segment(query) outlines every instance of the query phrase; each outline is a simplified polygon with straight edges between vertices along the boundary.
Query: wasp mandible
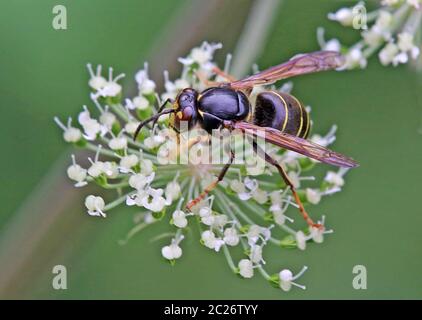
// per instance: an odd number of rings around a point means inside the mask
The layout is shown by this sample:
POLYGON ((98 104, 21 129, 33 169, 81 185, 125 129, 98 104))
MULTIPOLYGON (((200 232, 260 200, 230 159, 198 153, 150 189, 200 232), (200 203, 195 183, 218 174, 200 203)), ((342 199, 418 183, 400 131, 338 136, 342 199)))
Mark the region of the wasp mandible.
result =
MULTIPOLYGON (((289 78, 294 76, 339 68, 344 62, 344 58, 339 53, 332 51, 318 51, 296 56, 284 63, 272 67, 237 81, 217 68, 216 72, 229 81, 216 84, 201 92, 191 88, 186 88, 179 93, 174 101, 169 99, 165 101, 156 114, 140 123, 134 135, 134 140, 143 126, 151 121, 156 122, 161 115, 170 114, 170 125, 176 132, 180 132, 180 121, 187 121, 189 130, 195 126, 200 126, 209 133, 215 129, 239 130, 249 137, 259 137, 272 144, 301 154, 313 159, 335 166, 352 168, 358 166, 357 162, 350 158, 307 140, 310 129, 310 118, 302 103, 292 95, 272 90, 262 92, 257 95, 255 105, 252 109, 249 97, 254 86, 271 84, 279 80, 289 78), (164 109, 168 102, 172 103, 172 108, 164 109)), ((320 224, 315 224, 306 211, 295 189, 294 185, 280 163, 275 160, 261 149, 251 138, 254 151, 268 163, 276 167, 283 180, 291 190, 301 214, 309 226, 321 228, 320 224)), ((204 190, 198 197, 190 201, 186 206, 189 210, 208 195, 223 179, 227 171, 232 164, 235 157, 234 151, 230 149, 230 157, 215 181, 204 190)))

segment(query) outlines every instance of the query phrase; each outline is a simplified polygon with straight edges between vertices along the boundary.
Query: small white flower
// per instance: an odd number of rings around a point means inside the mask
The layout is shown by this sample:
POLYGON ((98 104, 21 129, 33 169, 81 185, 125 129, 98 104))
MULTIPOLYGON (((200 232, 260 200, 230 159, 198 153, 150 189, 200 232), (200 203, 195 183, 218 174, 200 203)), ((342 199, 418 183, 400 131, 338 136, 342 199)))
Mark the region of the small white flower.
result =
POLYGON ((147 159, 141 159, 140 161, 141 173, 145 175, 151 175, 154 171, 153 163, 151 160, 147 159))
POLYGON ((129 185, 133 188, 139 191, 142 190, 154 180, 155 174, 154 172, 149 175, 145 175, 140 173, 134 174, 129 178, 129 185))
POLYGON ((261 226, 255 225, 251 225, 248 230, 247 234, 245 235, 247 236, 249 245, 252 246, 257 243, 258 240, 260 239, 265 243, 270 239, 271 235, 271 228, 273 228, 273 225, 267 228, 261 226))
POLYGON ((245 278, 252 278, 254 274, 253 265, 251 261, 247 259, 243 259, 238 262, 239 273, 240 275, 245 278))
POLYGON ((414 46, 413 40, 414 38, 413 34, 407 32, 403 32, 399 34, 398 35, 398 43, 397 43, 400 50, 404 52, 410 51, 414 46))
POLYGON ((239 199, 243 200, 244 201, 249 200, 258 187, 258 181, 255 179, 251 179, 248 177, 246 177, 244 181, 245 192, 239 193, 238 194, 239 199), (248 190, 250 191, 245 191, 248 190))
POLYGON ((319 190, 310 188, 307 188, 306 191, 306 197, 309 203, 313 204, 315 205, 319 203, 321 199, 321 194, 319 190))
POLYGON ((334 13, 330 13, 327 15, 329 20, 331 20, 336 21, 340 23, 344 26, 351 26, 353 22, 354 16, 352 9, 348 8, 342 8, 340 9, 334 13))
POLYGON ((345 63, 344 68, 348 69, 352 69, 357 67, 364 68, 367 66, 367 61, 361 49, 362 48, 354 47, 356 48, 352 48, 346 53, 345 58, 345 63))
POLYGON ((200 69, 204 71, 210 71, 214 65, 211 61, 213 57, 215 50, 222 48, 221 43, 213 43, 203 42, 201 46, 192 49, 190 55, 186 58, 178 58, 179 62, 180 62, 186 66, 190 66, 195 63, 199 65, 200 69))
POLYGON ((337 187, 341 188, 344 184, 345 183, 343 177, 348 170, 349 169, 343 168, 342 168, 337 172, 328 171, 324 179, 325 181, 334 186, 337 187))
POLYGON ((72 165, 68 167, 67 172, 68 177, 73 180, 77 182, 74 187, 81 187, 86 185, 88 183, 85 181, 87 174, 87 170, 81 167, 81 166, 76 163, 75 157, 76 156, 72 155, 72 165))
POLYGON ((83 111, 79 113, 78 118, 78 122, 83 126, 87 121, 91 119, 90 113, 86 106, 84 104, 83 109, 83 111))
POLYGON ((111 150, 122 150, 126 148, 127 146, 127 139, 123 136, 117 136, 119 137, 114 137, 108 142, 108 146, 109 146, 111 150))
POLYGON ((131 121, 127 123, 126 124, 124 128, 125 132, 126 132, 130 135, 133 135, 135 132, 139 124, 139 122, 131 121))
POLYGON ((180 196, 181 192, 181 188, 178 182, 176 181, 172 181, 166 186, 165 193, 166 199, 171 199, 171 201, 175 200, 176 199, 180 196))
POLYGON ((120 167, 120 171, 126 173, 128 172, 139 163, 139 159, 136 155, 132 154, 133 155, 127 155, 121 158, 120 161, 119 165, 120 167))
POLYGON ((146 94, 144 95, 152 94, 154 91, 156 87, 155 82, 150 79, 149 80, 148 71, 148 63, 144 63, 144 69, 138 71, 136 75, 135 74, 135 79, 138 84, 138 87, 140 94, 146 94))
POLYGON ((291 205, 290 199, 283 199, 282 195, 280 195, 280 191, 273 191, 270 195, 271 202, 272 206, 268 209, 272 212, 274 221, 276 224, 281 225, 285 224, 285 221, 288 220, 291 222, 295 221, 294 220, 284 214, 289 205, 290 203, 291 205))
POLYGON ((420 50, 414 43, 414 35, 408 32, 403 32, 398 35, 398 42, 397 44, 399 48, 402 52, 410 53, 411 59, 415 59, 419 56, 420 50))
POLYGON ((103 168, 104 162, 98 161, 94 162, 93 161, 91 165, 88 169, 88 173, 91 177, 95 178, 99 176, 104 172, 103 168))
POLYGON ((67 126, 64 125, 58 118, 59 117, 54 117, 54 120, 59 127, 63 130, 63 137, 66 142, 74 143, 79 141, 82 137, 82 133, 80 129, 71 126, 72 119, 69 117, 68 119, 67 126))
POLYGON ((145 137, 144 144, 148 149, 153 149, 159 146, 163 143, 165 142, 165 137, 159 134, 155 135, 154 134, 150 136, 146 138, 145 137))
POLYGON ((258 188, 253 192, 252 196, 255 201, 262 205, 263 204, 265 204, 268 200, 268 196, 267 192, 261 189, 258 188))
POLYGON ((214 215, 213 227, 220 228, 220 229, 224 227, 228 222, 228 217, 224 214, 217 214, 219 215, 214 215))
POLYGON ((231 227, 224 229, 224 235, 223 240, 226 244, 230 246, 234 246, 238 245, 240 240, 236 229, 237 228, 231 227))
POLYGON ((86 106, 83 106, 84 111, 83 111, 79 114, 78 119, 79 122, 83 128, 84 132, 84 137, 88 140, 95 140, 98 134, 102 135, 103 137, 108 130, 107 127, 101 125, 97 120, 90 117, 90 114, 86 106))
POLYGON ((224 245, 224 241, 221 239, 215 236, 215 235, 211 230, 207 230, 201 233, 201 239, 204 245, 209 248, 214 250, 217 252, 219 251, 222 245, 224 245))
POLYGON ((116 116, 112 113, 108 111, 107 112, 108 106, 106 106, 106 111, 102 112, 99 118, 99 122, 110 130, 115 122, 116 120, 116 116))
POLYGON ((294 282, 294 280, 298 279, 308 268, 307 266, 304 266, 302 270, 295 276, 294 277, 292 273, 290 270, 286 269, 282 270, 279 274, 280 288, 284 291, 290 291, 292 285, 294 285, 302 289, 306 289, 306 287, 302 285, 300 285, 294 282))
POLYGON ((339 40, 337 39, 332 39, 328 41, 327 41, 324 47, 322 48, 323 50, 332 51, 340 52, 341 48, 341 44, 339 40))
POLYGON ((252 262, 256 264, 260 264, 262 262, 264 265, 265 263, 265 262, 262 257, 262 246, 257 245, 253 245, 250 249, 250 253, 249 257, 252 262))
POLYGON ((241 193, 245 193, 246 191, 244 184, 241 181, 233 179, 233 180, 230 181, 230 188, 235 192, 240 194, 241 193))
POLYGON ((336 138, 335 135, 335 134, 337 130, 337 126, 335 125, 333 125, 330 129, 328 133, 324 136, 323 136, 316 134, 313 135, 310 140, 313 142, 325 147, 326 147, 334 142, 336 138))
POLYGON ((162 198, 163 191, 164 193, 163 189, 154 189, 150 187, 148 187, 144 193, 142 197, 142 206, 147 209, 152 211, 153 212, 159 212, 163 210, 165 206, 170 204, 163 196, 162 198))
POLYGON ((110 162, 108 161, 103 163, 103 171, 106 175, 108 178, 115 179, 119 174, 119 170, 118 165, 114 162, 110 162))
POLYGON ((203 224, 210 226, 214 224, 214 216, 210 207, 205 206, 199 209, 199 215, 203 224))
POLYGON ((390 42, 379 52, 379 56, 378 54, 381 64, 382 64, 385 66, 391 64, 394 60, 399 51, 399 49, 397 45, 392 42, 390 42))
POLYGON ((166 246, 163 247, 161 251, 163 257, 168 260, 172 260, 179 259, 182 255, 182 250, 179 245, 179 243, 183 240, 184 236, 182 235, 177 239, 172 239, 172 241, 170 245, 166 246))
POLYGON ((138 96, 133 99, 133 104, 136 109, 143 110, 147 109, 149 106, 149 101, 143 96, 138 96))
MULTIPOLYGON (((341 48, 341 44, 339 40, 334 38, 328 41, 325 40, 324 35, 325 31, 324 28, 320 27, 317 30, 317 40, 322 50, 333 51, 340 52, 341 48)), ((289 94, 291 90, 287 92, 289 94)))
POLYGON ((103 172, 104 174, 104 162, 100 161, 99 160, 99 155, 102 148, 102 147, 103 146, 99 145, 93 161, 91 158, 88 158, 89 162, 90 160, 91 165, 88 169, 88 173, 91 177, 96 178, 102 174, 103 172))
POLYGON ((84 130, 84 137, 88 140, 95 140, 97 136, 97 134, 101 132, 101 126, 97 120, 93 119, 89 119, 82 125, 84 130))
POLYGON ((87 65, 87 67, 90 75, 90 79, 88 83, 90 87, 98 91, 99 90, 103 88, 107 84, 107 80, 103 77, 101 75, 102 66, 100 65, 97 66, 96 73, 94 74, 92 66, 89 62, 87 65))
POLYGON ((121 85, 116 82, 125 76, 124 74, 120 74, 114 78, 113 77, 113 68, 109 67, 109 77, 107 82, 102 86, 98 88, 96 92, 92 97, 96 100, 99 96, 106 97, 114 97, 120 94, 122 90, 122 89, 121 85))
POLYGON ((322 216, 322 220, 317 222, 324 227, 322 228, 320 228, 311 226, 309 229, 310 234, 309 237, 311 239, 316 243, 322 243, 324 239, 324 234, 328 234, 333 233, 333 230, 332 229, 328 230, 325 229, 325 216, 322 216))
POLYGON ((179 210, 175 210, 172 215, 173 223, 176 227, 180 228, 184 228, 187 226, 188 222, 186 218, 186 214, 183 211, 179 210))
POLYGON ((393 20, 393 15, 389 12, 385 10, 381 10, 376 21, 376 26, 384 30, 389 28, 390 27, 393 20))
POLYGON ((102 197, 98 196, 90 195, 86 197, 85 201, 85 205, 88 210, 88 214, 92 216, 99 216, 106 217, 106 215, 103 211, 105 206, 105 203, 102 197))
POLYGON ((394 58, 392 63, 394 67, 400 64, 404 64, 408 62, 409 61, 408 54, 405 52, 399 52, 394 58))

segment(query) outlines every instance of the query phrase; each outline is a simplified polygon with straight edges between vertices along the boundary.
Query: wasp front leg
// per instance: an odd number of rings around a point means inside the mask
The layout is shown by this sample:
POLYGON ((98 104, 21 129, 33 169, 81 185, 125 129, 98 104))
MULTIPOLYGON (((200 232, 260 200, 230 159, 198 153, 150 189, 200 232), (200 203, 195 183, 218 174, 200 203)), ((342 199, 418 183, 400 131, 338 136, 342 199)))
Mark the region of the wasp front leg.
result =
POLYGON ((325 227, 320 224, 314 223, 314 222, 306 211, 302 202, 298 194, 297 193, 294 185, 286 172, 280 164, 257 145, 256 141, 252 141, 253 149, 256 154, 265 159, 265 161, 272 165, 276 167, 279 173, 286 184, 290 189, 292 193, 299 210, 302 216, 306 222, 309 226, 321 229, 325 227))

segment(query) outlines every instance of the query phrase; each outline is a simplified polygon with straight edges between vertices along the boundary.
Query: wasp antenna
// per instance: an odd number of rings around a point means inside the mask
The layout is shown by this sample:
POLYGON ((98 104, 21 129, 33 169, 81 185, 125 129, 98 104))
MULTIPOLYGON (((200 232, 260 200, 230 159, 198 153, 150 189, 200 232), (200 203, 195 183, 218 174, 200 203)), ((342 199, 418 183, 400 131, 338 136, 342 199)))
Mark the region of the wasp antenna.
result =
POLYGON ((152 121, 157 121, 159 117, 165 114, 174 113, 175 111, 175 109, 166 109, 161 112, 156 114, 149 118, 141 122, 140 123, 137 128, 135 132, 133 137, 133 141, 136 141, 136 139, 141 129, 148 123, 152 121))

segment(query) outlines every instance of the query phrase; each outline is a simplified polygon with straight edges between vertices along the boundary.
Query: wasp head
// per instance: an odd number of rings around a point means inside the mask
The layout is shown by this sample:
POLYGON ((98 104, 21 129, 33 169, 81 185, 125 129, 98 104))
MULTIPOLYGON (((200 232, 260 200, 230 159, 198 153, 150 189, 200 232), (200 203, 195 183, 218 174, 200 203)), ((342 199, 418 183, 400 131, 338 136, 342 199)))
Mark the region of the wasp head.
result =
POLYGON ((170 121, 172 126, 178 131, 183 131, 192 128, 196 123, 198 119, 198 110, 197 106, 198 102, 198 92, 191 88, 186 88, 179 93, 177 97, 174 105, 175 111, 171 116, 170 121))

